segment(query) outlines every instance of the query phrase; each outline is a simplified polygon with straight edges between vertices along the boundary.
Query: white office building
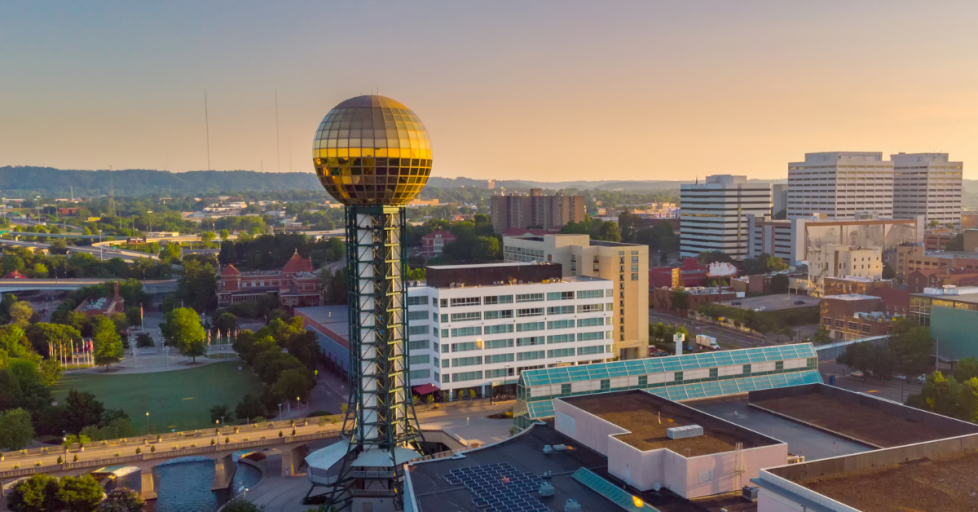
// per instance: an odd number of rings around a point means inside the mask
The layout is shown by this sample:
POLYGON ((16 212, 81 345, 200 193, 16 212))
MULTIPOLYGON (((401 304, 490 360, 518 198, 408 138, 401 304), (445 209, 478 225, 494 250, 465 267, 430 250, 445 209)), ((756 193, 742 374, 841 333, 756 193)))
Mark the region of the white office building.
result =
MULTIPOLYGON (((523 370, 575 365, 612 360, 614 296, 613 282, 605 279, 581 276, 563 277, 560 264, 501 263, 480 265, 436 266, 428 267, 426 281, 408 287, 408 330, 410 382, 413 387, 430 384, 442 391, 447 400, 474 391, 479 396, 490 396, 494 387, 515 385, 517 377, 523 370)), ((508 394, 516 394, 514 386, 508 394)))
POLYGON ((950 162, 948 153, 922 153, 910 154, 900 153, 891 156, 894 169, 894 180, 893 215, 898 218, 914 218, 924 216, 925 226, 935 220, 941 225, 950 224, 959 228, 961 223, 963 162, 950 162))
POLYGON ((715 175, 706 177, 706 183, 681 185, 680 225, 681 229, 680 252, 683 257, 696 256, 703 252, 721 251, 736 259, 742 259, 748 255, 748 215, 771 216, 771 185, 761 182, 749 182, 745 176, 715 175))
POLYGON ((806 153, 804 162, 789 162, 787 219, 808 218, 814 215, 835 219, 854 219, 869 216, 880 218, 893 218, 893 206, 894 166, 892 161, 883 160, 881 152, 828 152, 824 153, 806 153))

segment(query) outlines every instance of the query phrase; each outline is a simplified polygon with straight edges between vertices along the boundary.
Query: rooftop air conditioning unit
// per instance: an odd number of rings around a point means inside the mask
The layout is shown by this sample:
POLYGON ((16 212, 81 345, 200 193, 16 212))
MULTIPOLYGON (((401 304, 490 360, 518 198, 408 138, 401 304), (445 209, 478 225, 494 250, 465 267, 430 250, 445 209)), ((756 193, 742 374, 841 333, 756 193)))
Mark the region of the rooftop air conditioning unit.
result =
POLYGON ((564 512, 582 512, 582 508, 580 504, 574 499, 568 499, 565 504, 564 512))
POLYGON ((667 437, 671 439, 682 439, 700 436, 703 436, 703 428, 698 425, 688 425, 686 426, 674 427, 667 429, 667 437))

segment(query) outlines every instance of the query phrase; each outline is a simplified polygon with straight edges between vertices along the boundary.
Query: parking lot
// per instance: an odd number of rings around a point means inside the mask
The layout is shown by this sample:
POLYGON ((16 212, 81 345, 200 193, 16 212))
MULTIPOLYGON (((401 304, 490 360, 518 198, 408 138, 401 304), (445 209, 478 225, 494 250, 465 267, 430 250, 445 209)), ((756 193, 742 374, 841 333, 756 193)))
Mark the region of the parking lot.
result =
POLYGON ((817 306, 820 301, 816 298, 802 295, 786 294, 779 294, 775 295, 767 295, 763 296, 739 299, 722 302, 721 304, 733 307, 737 307, 745 309, 754 309, 762 307, 769 311, 809 306, 817 306), (795 305, 795 301, 804 301, 805 305, 795 305), (736 301, 742 302, 739 306, 732 305, 736 301))

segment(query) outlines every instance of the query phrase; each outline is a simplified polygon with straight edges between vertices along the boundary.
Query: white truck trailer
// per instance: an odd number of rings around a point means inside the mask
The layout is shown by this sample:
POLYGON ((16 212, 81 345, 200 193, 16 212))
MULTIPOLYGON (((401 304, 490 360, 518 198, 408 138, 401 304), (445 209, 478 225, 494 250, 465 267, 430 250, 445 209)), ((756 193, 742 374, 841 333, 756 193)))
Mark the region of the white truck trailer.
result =
POLYGON ((716 341, 715 337, 700 334, 696 336, 696 341, 698 345, 704 348, 716 351, 721 349, 720 348, 716 341))

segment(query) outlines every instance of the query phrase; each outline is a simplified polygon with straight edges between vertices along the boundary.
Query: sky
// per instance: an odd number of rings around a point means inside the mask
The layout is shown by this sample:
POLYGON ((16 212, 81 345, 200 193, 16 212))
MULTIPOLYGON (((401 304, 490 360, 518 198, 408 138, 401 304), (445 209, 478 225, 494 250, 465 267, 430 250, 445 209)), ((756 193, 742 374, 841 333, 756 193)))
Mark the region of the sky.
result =
POLYGON ((211 169, 312 172, 311 149, 316 127, 335 103, 374 91, 404 103, 422 119, 433 142, 433 176, 552 181, 577 180, 690 180, 711 174, 730 173, 768 179, 786 178, 788 164, 816 151, 946 152, 964 164, 965 178, 978 179, 978 81, 978 2, 828 1, 599 1, 387 2, 275 1, 61 2, 0 0, 0 165, 33 165, 72 169, 155 169, 181 171, 208 169, 204 97, 206 88, 211 169))

